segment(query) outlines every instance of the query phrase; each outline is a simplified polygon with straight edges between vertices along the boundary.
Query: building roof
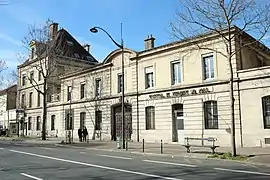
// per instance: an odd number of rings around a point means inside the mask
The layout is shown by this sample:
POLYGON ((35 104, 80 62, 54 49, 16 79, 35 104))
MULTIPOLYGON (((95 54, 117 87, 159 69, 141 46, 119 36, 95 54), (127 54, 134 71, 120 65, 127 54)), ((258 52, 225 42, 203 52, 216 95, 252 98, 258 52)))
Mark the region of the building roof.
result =
POLYGON ((12 85, 8 87, 7 88, 0 91, 0 95, 3 95, 9 93, 7 92, 12 92, 12 91, 16 92, 17 90, 17 84, 13 85, 12 85))
MULTIPOLYGON (((81 45, 68 31, 63 28, 61 28, 57 33, 55 37, 55 40, 47 42, 48 43, 45 45, 45 44, 41 42, 35 42, 38 44, 42 44, 46 46, 47 45, 51 45, 50 49, 54 51, 53 54, 65 57, 68 57, 79 60, 83 60, 87 63, 91 63, 95 64, 99 62, 81 45)), ((26 65, 31 62, 33 62, 36 60, 31 61, 29 58, 22 64, 18 67, 26 65)), ((44 52, 41 52, 41 57, 46 57, 47 53, 46 48, 42 48, 44 52)))
POLYGON ((95 63, 99 63, 98 62, 82 45, 66 30, 62 28, 62 29, 59 30, 56 36, 56 39, 52 47, 56 49, 57 49, 56 54, 63 56, 68 57, 79 59, 81 59, 95 63))

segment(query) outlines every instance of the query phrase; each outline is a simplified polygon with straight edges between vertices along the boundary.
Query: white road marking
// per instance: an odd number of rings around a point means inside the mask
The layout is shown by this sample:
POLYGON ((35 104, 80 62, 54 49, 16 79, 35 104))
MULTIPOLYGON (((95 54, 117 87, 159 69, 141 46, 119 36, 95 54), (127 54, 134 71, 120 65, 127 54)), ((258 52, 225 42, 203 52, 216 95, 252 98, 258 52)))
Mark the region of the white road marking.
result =
POLYGON ((101 154, 98 156, 110 157, 111 158, 122 159, 131 160, 132 158, 125 157, 117 156, 105 155, 101 155, 101 154))
POLYGON ((44 180, 42 179, 28 174, 23 173, 19 173, 22 175, 36 180, 44 180))
POLYGON ((54 150, 52 148, 44 147, 38 147, 40 148, 48 150, 54 150))
POLYGON ((80 152, 78 153, 85 154, 85 152, 84 152, 80 152))
POLYGON ((3 150, 3 148, 0 148, 0 150, 3 150))
POLYGON ((16 153, 28 155, 38 157, 46 159, 48 159, 65 162, 68 163, 83 165, 85 166, 92 167, 114 171, 122 172, 126 173, 133 174, 150 177, 159 178, 169 180, 183 180, 181 179, 175 178, 163 176, 156 175, 152 174, 144 173, 141 172, 128 170, 116 168, 105 166, 98 165, 94 164, 92 164, 76 161, 59 158, 48 156, 31 153, 21 151, 11 150, 9 151, 14 152, 16 153))
POLYGON ((165 164, 170 165, 181 166, 192 167, 196 167, 196 165, 187 164, 183 164, 168 162, 159 161, 147 160, 143 160, 143 161, 152 163, 165 164))
POLYGON ((226 171, 233 172, 243 173, 252 174, 261 175, 270 176, 270 174, 266 173, 258 172, 251 171, 237 170, 231 169, 217 168, 213 168, 216 170, 226 171))

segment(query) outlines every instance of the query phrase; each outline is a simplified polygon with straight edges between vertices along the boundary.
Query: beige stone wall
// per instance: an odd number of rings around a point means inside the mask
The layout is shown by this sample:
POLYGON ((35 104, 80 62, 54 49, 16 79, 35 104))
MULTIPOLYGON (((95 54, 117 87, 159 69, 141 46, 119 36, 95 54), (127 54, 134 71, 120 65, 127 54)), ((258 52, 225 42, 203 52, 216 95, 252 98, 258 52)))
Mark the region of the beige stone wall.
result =
POLYGON ((241 106, 241 112, 243 125, 243 140, 244 146, 269 146, 269 144, 265 144, 265 138, 270 138, 270 129, 264 129, 263 118, 262 97, 270 95, 270 79, 268 76, 270 72, 270 67, 265 67, 263 68, 256 68, 248 70, 244 70, 239 72, 239 77, 244 80, 240 82, 241 106))

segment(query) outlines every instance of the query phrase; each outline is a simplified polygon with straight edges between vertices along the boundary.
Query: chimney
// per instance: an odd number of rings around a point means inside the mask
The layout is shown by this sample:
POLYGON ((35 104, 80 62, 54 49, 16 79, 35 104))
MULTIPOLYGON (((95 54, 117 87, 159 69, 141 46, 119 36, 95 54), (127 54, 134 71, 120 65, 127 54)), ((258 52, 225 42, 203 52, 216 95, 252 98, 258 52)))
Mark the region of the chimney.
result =
POLYGON ((145 50, 148 50, 154 48, 154 43, 155 39, 152 35, 152 33, 149 37, 149 34, 145 40, 144 39, 145 43, 145 50))
POLYGON ((90 45, 88 44, 84 44, 83 46, 87 52, 90 52, 90 45))
POLYGON ((53 40, 55 37, 58 31, 58 23, 53 23, 51 24, 50 24, 49 28, 49 32, 50 40, 53 40))

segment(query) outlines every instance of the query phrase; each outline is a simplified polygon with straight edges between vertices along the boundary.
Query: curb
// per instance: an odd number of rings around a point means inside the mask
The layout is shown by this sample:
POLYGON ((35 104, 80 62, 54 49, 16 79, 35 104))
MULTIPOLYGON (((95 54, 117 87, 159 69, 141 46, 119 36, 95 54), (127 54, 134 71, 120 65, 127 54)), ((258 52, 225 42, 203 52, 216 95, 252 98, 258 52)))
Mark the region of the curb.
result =
POLYGON ((122 149, 108 149, 94 148, 80 147, 71 145, 61 144, 55 144, 56 146, 69 147, 80 149, 84 149, 91 150, 100 151, 115 152, 119 152, 131 154, 137 154, 145 156, 155 156, 172 157, 170 158, 178 157, 196 159, 213 160, 217 161, 234 162, 244 164, 259 166, 263 166, 270 167, 270 164, 260 163, 253 162, 249 162, 249 160, 244 161, 232 160, 228 159, 224 159, 212 158, 195 156, 195 155, 190 156, 185 154, 186 155, 182 155, 166 154, 167 153, 161 154, 157 153, 141 152, 130 151, 126 151, 122 149))

